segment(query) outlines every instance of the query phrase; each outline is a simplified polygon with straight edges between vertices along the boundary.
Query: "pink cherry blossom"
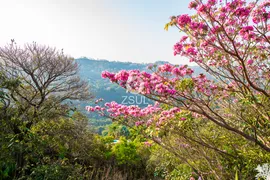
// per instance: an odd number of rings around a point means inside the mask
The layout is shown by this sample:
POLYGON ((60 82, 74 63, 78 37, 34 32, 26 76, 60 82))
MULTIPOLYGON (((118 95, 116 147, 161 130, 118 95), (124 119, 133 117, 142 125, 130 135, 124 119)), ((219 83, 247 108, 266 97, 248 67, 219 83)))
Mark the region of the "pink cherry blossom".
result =
POLYGON ((187 25, 191 22, 191 19, 189 15, 185 14, 183 15, 181 15, 177 17, 177 22, 180 27, 183 27, 187 25))
POLYGON ((254 61, 251 59, 250 58, 247 62, 248 65, 252 65, 254 61))

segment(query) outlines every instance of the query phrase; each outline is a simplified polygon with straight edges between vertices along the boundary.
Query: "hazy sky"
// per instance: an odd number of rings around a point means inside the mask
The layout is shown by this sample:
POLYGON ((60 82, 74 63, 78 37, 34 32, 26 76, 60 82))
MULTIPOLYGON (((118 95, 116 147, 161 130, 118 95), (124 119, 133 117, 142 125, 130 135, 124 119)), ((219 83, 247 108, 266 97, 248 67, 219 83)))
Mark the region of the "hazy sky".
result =
POLYGON ((171 28, 168 32, 163 29, 165 24, 168 22, 171 15, 177 15, 191 12, 187 7, 190 0, 0 0, 0 11, 1 23, 0 44, 2 45, 7 43, 14 38, 18 44, 35 41, 39 43, 56 47, 60 49, 63 48, 64 52, 76 58, 83 56, 110 60, 140 62, 154 62, 158 60, 166 60, 173 63, 182 64, 188 62, 177 56, 173 56, 173 52, 172 48, 176 41, 180 39, 181 35, 176 28, 171 28))

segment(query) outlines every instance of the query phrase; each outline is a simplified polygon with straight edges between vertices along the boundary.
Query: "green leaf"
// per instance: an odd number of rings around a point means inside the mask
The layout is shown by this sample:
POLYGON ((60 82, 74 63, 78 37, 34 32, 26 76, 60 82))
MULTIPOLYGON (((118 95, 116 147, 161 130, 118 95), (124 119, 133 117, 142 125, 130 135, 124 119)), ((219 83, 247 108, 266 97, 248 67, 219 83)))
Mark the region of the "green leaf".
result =
POLYGON ((170 23, 167 23, 164 28, 164 30, 168 31, 168 30, 170 23))
POLYGON ((236 171, 235 176, 235 180, 239 180, 238 175, 238 171, 236 171))

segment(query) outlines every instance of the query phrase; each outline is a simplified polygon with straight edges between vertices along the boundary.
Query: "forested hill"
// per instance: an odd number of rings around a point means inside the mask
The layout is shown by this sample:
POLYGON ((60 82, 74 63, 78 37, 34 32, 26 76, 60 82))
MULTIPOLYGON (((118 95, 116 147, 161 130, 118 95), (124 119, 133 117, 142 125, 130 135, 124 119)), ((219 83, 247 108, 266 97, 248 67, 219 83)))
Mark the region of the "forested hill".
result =
MULTIPOLYGON (((134 103, 140 106, 144 106, 151 101, 146 100, 146 104, 141 102, 141 98, 139 97, 135 98, 134 94, 127 93, 123 88, 111 83, 108 79, 103 79, 101 76, 102 71, 117 72, 120 70, 128 70, 137 69, 143 71, 148 71, 147 67, 149 64, 126 62, 122 62, 103 60, 98 60, 86 58, 80 58, 76 60, 79 65, 79 73, 81 77, 89 82, 90 87, 90 91, 94 94, 95 98, 103 98, 105 102, 108 101, 115 101, 119 103, 123 103, 125 96, 130 96, 130 95, 134 96, 134 103), (137 101, 139 103, 136 103, 136 99, 137 101)), ((194 66, 193 68, 196 74, 203 72, 199 67, 194 66)), ((164 64, 169 62, 163 61, 158 61, 154 64, 164 64)), ((133 103, 132 98, 131 101, 125 103, 129 104, 133 103)), ((85 105, 85 103, 81 103, 81 107, 85 105)))
POLYGON ((97 60, 84 58, 83 58, 76 59, 80 67, 79 69, 80 69, 79 73, 80 75, 83 79, 88 81, 91 89, 90 89, 96 98, 102 98, 106 101, 115 101, 119 103, 123 102, 123 96, 129 95, 124 89, 116 85, 111 83, 109 80, 101 78, 101 72, 107 70, 105 71, 116 72, 124 69, 126 70, 137 69, 145 71, 147 70, 147 64, 142 64, 126 62, 119 62, 103 60, 97 60))
MULTIPOLYGON (((137 105, 141 107, 145 107, 152 102, 144 97, 126 92, 126 90, 117 85, 112 83, 107 79, 103 79, 101 76, 102 71, 117 72, 121 70, 128 70, 137 69, 143 71, 148 71, 147 66, 151 63, 142 63, 122 62, 103 60, 99 60, 91 59, 83 57, 75 60, 79 65, 79 74, 83 80, 89 81, 90 89, 91 93, 94 95, 95 99, 103 98, 105 100, 102 102, 108 102, 115 101, 118 103, 129 105, 137 105)), ((93 102, 83 102, 76 100, 78 101, 73 101, 73 105, 81 111, 81 112, 86 113, 85 108, 86 105, 93 105, 93 102)), ((193 68, 196 74, 202 73, 204 71, 200 68, 195 66, 193 68)), ((91 113, 87 113, 88 118, 100 118, 92 113, 91 113)), ((153 64, 158 64, 158 65, 167 63, 169 62, 163 61, 158 61, 153 64)))
MULTIPOLYGON (((103 60, 99 60, 91 59, 83 57, 76 60, 79 65, 79 73, 82 78, 88 82, 90 86, 90 90, 96 98, 103 98, 105 102, 115 101, 118 103, 129 105, 134 104, 143 107, 147 106, 151 101, 140 96, 129 93, 125 90, 117 85, 112 83, 108 79, 104 79, 100 76, 102 71, 117 72, 124 69, 127 70, 137 69, 143 71, 148 71, 147 67, 149 64, 126 62, 122 62, 103 60)), ((76 106, 81 110, 79 111, 84 111, 84 106, 91 104, 91 102, 80 102, 75 102, 76 106)), ((196 74, 203 72, 200 68, 195 66, 194 69, 196 74)), ((153 64, 164 64, 169 62, 163 61, 158 61, 153 64)))

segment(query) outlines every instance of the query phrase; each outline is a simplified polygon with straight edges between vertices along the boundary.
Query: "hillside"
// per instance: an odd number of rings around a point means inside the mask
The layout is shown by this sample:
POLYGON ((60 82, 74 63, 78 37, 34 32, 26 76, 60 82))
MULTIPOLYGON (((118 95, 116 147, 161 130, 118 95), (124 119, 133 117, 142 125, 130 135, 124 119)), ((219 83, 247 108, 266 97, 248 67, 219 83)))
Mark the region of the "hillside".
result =
MULTIPOLYGON (((148 71, 147 66, 150 64, 145 64, 126 62, 122 62, 103 60, 99 60, 84 58, 75 59, 79 65, 79 75, 85 80, 89 82, 90 87, 90 91, 92 92, 96 99, 103 98, 105 102, 115 101, 119 103, 130 105, 134 104, 139 106, 144 107, 151 103, 151 101, 139 95, 135 95, 127 92, 122 88, 116 85, 117 84, 112 84, 109 80, 101 78, 102 71, 118 72, 118 71, 123 69, 128 70, 137 69, 143 71, 148 71)), ((88 105, 93 104, 93 102, 85 102, 77 101, 72 104, 82 112, 86 113, 89 118, 101 118, 92 114, 85 112, 85 106, 88 105)), ((199 67, 194 66, 195 75, 203 72, 199 67)), ((154 64, 164 64, 169 62, 163 61, 158 61, 154 64)))

